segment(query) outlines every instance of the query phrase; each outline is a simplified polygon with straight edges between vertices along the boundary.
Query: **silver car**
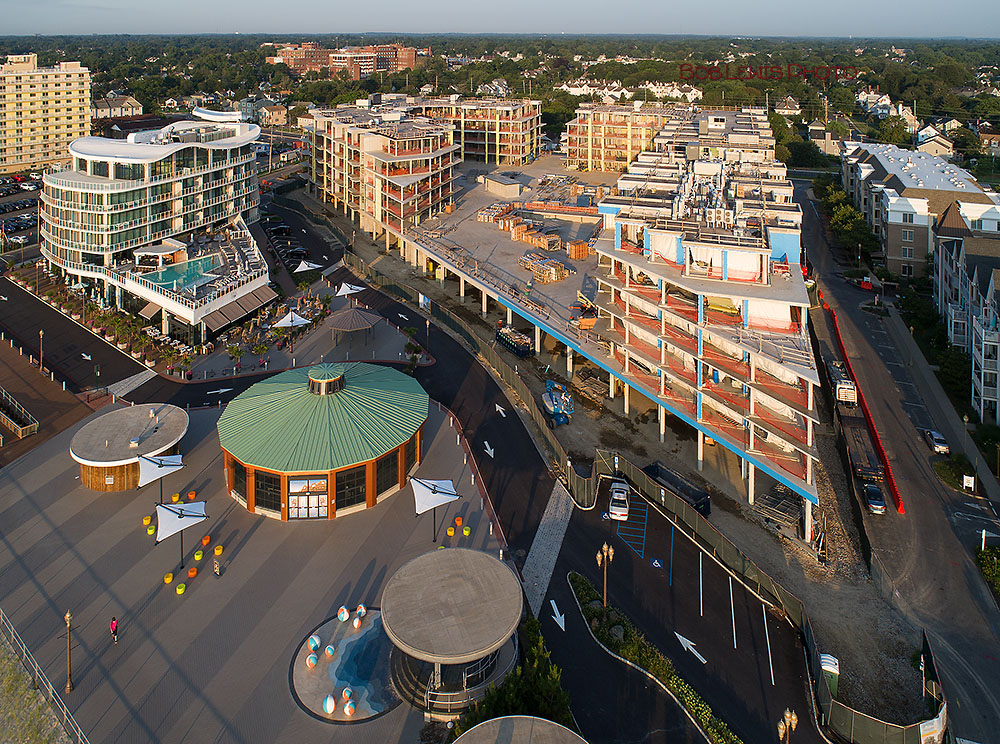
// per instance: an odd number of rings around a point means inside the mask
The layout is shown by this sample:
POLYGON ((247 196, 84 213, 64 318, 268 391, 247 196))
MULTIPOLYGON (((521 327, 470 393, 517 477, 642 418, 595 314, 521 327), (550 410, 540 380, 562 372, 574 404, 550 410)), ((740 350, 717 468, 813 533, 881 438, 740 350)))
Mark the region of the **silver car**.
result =
POLYGON ((616 481, 611 484, 610 491, 610 496, 609 515, 610 519, 618 521, 627 521, 629 513, 629 504, 628 497, 629 487, 624 483, 620 481, 616 481))
POLYGON ((929 429, 924 431, 924 437, 932 451, 936 454, 950 455, 950 448, 947 442, 941 433, 934 430, 929 429))

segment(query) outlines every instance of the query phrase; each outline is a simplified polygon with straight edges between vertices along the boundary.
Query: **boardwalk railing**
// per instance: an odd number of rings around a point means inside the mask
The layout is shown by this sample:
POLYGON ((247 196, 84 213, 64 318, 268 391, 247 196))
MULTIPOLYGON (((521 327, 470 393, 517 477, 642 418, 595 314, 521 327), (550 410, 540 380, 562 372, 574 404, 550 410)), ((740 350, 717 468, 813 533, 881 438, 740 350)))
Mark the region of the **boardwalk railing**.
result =
POLYGON ((74 744, 90 744, 88 738, 77 723, 72 714, 35 660, 4 612, 0 608, 0 628, 17 656, 31 676, 34 685, 45 697, 52 707, 54 713, 61 723, 74 744))
MULTIPOLYGON (((541 435, 540 443, 550 461, 550 465, 563 479, 578 508, 595 508, 598 479, 604 475, 624 475, 646 499, 662 508, 672 522, 717 559, 749 587, 781 610, 802 635, 818 718, 822 726, 842 740, 854 744, 922 744, 926 741, 940 741, 924 733, 943 731, 946 725, 945 699, 928 639, 923 637, 923 691, 925 699, 937 713, 932 719, 903 726, 882 721, 857 711, 835 699, 821 662, 821 653, 803 602, 760 569, 754 562, 682 498, 651 479, 636 465, 619 453, 597 449, 590 474, 581 475, 571 463, 566 451, 547 424, 547 419, 515 367, 511 367, 491 345, 462 320, 432 300, 429 310, 431 316, 464 340, 520 398, 541 435)), ((365 278, 373 287, 417 307, 421 305, 421 294, 381 273, 355 254, 346 252, 343 260, 356 274, 365 278)), ((888 578, 877 558, 872 564, 872 578, 883 592, 888 578)))
POLYGON ((0 386, 0 423, 10 429, 20 439, 37 432, 39 425, 38 421, 4 389, 0 386))

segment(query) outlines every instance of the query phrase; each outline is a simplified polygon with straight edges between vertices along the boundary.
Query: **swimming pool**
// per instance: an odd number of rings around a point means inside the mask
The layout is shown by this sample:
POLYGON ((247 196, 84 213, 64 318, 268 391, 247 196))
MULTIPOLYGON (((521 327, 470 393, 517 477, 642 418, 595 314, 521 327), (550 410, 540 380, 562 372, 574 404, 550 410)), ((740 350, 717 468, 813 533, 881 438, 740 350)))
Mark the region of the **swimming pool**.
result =
POLYGON ((142 274, 143 278, 159 286, 177 291, 195 287, 213 280, 215 277, 206 273, 218 265, 218 258, 215 254, 204 257, 174 264, 154 272, 142 274))

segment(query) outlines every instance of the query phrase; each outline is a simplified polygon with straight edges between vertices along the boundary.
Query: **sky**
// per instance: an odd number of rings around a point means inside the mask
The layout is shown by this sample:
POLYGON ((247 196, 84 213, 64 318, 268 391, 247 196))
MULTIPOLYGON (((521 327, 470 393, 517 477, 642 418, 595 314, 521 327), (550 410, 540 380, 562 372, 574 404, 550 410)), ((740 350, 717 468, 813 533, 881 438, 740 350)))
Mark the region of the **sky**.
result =
POLYGON ((601 33, 686 34, 731 36, 954 37, 1000 38, 1000 11, 995 0, 955 0, 943 6, 936 0, 795 0, 710 0, 700 3, 667 0, 519 0, 458 2, 441 0, 237 0, 0 0, 0 35, 134 33, 353 33, 357 32, 468 33, 601 33))

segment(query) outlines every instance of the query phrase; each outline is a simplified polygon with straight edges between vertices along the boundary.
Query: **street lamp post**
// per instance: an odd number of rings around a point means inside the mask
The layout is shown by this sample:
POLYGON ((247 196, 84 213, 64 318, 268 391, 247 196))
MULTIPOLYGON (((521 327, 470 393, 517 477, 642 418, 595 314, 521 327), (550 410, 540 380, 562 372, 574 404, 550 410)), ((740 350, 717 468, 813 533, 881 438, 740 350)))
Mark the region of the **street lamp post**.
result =
POLYGON ((67 694, 73 691, 74 687, 72 679, 71 648, 71 623, 72 617, 71 613, 67 611, 64 618, 66 623, 67 653, 67 679, 65 689, 67 694))
POLYGON ((596 554, 596 558, 599 568, 603 568, 603 604, 605 623, 607 620, 607 571, 608 565, 613 561, 614 553, 614 549, 605 542, 596 554))
POLYGON ((41 373, 44 374, 43 357, 43 344, 44 330, 39 328, 40 351, 39 349, 39 368, 41 373))
POLYGON ((778 720, 777 727, 779 738, 779 742, 789 743, 792 732, 796 729, 798 721, 797 714, 786 707, 782 718, 778 720))

